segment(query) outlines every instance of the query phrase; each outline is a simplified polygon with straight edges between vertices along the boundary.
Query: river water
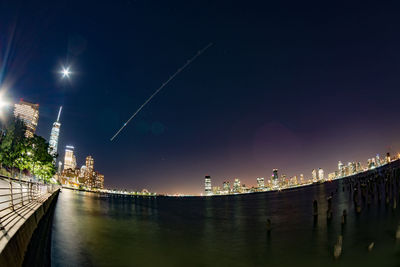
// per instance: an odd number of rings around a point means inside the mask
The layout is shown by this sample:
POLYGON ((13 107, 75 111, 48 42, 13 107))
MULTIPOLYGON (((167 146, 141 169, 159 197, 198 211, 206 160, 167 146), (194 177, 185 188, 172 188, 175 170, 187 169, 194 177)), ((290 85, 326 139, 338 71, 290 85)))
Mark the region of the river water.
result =
POLYGON ((343 191, 344 180, 285 191, 209 198, 127 197, 106 196, 97 194, 63 189, 57 202, 52 229, 51 254, 51 262, 53 266, 308 266, 400 266, 400 241, 396 241, 395 235, 400 219, 400 206, 393 210, 393 202, 386 206, 384 200, 379 203, 376 196, 369 207, 363 202, 361 214, 357 214, 350 193, 347 188, 343 191), (340 233, 343 235, 343 252, 339 259, 333 259, 333 248, 340 233), (327 198, 332 192, 333 219, 328 223, 326 214, 327 206, 327 198), (318 220, 314 222, 312 201, 318 200, 319 210, 318 220), (341 225, 341 215, 345 208, 348 214, 346 224, 341 225), (272 223, 272 229, 269 235, 265 224, 268 218, 272 223), (367 247, 373 241, 375 245, 371 252, 367 247))

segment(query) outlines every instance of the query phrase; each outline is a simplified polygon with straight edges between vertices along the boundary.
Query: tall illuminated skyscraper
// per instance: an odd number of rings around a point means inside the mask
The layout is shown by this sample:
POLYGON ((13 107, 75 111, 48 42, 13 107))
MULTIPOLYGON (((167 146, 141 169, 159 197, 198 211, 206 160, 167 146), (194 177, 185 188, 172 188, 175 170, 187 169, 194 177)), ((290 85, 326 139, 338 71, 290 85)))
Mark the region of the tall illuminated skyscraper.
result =
POLYGON ((322 168, 319 168, 318 171, 318 181, 323 182, 324 180, 324 172, 322 168))
POLYGON ((312 171, 312 178, 313 182, 317 182, 318 180, 318 174, 316 170, 314 168, 312 171))
POLYGON ((278 169, 273 169, 272 183, 273 189, 277 189, 279 188, 279 184, 278 169))
POLYGON ((94 169, 94 160, 92 156, 87 156, 86 159, 86 163, 85 165, 87 170, 92 172, 94 169))
POLYGON ((339 177, 345 176, 344 175, 343 166, 344 166, 342 162, 340 160, 338 163, 338 167, 339 177))
POLYGON ((55 158, 57 155, 58 143, 60 128, 61 124, 59 121, 62 109, 62 106, 61 106, 58 113, 57 120, 53 123, 53 127, 52 128, 49 142, 49 146, 48 151, 50 155, 51 155, 55 158))
POLYGON ((64 170, 70 169, 75 170, 76 166, 76 158, 74 154, 74 147, 72 146, 66 146, 64 161, 64 170))
POLYGON ((386 154, 386 163, 390 163, 391 161, 390 153, 388 151, 386 154))
POLYGON ((212 195, 211 177, 209 176, 205 176, 205 195, 207 196, 212 195))
POLYGON ((94 187, 95 185, 95 179, 94 164, 94 160, 92 156, 87 156, 86 159, 85 169, 84 176, 84 182, 86 186, 90 187, 94 187))
POLYGON ((31 102, 23 101, 21 98, 20 102, 15 104, 14 107, 14 117, 19 118, 23 121, 27 128, 25 134, 26 137, 33 137, 34 134, 38 123, 39 115, 39 104, 29 103, 31 102))
POLYGON ((241 183, 239 179, 237 178, 235 178, 234 181, 233 188, 233 192, 238 193, 239 193, 241 189, 240 190, 240 185, 241 183))

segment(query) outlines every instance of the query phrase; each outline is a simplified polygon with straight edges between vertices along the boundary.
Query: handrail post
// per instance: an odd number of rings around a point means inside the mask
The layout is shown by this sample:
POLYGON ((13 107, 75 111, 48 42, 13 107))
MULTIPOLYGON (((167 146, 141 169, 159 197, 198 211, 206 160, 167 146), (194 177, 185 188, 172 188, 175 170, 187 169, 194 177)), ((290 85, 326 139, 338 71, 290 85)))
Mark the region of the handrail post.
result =
POLYGON ((10 200, 11 208, 14 212, 13 194, 13 188, 11 179, 9 179, 10 185, 10 200))
POLYGON ((20 191, 21 195, 21 199, 22 207, 24 205, 23 196, 23 189, 22 182, 20 182, 20 186, 21 192, 20 191))
POLYGON ((31 183, 29 182, 28 181, 27 190, 28 203, 30 203, 30 189, 31 183))

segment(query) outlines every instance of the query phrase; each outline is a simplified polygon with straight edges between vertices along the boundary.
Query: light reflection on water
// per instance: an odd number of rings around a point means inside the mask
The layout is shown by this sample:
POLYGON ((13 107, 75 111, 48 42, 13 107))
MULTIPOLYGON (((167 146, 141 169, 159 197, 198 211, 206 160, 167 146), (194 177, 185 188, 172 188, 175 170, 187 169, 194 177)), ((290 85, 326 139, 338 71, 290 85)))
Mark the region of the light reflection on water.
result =
POLYGON ((161 198, 107 197, 94 194, 63 189, 57 202, 53 226, 52 241, 52 265, 57 266, 195 266, 284 266, 400 266, 400 246, 395 239, 395 234, 399 220, 399 211, 385 206, 383 201, 379 205, 376 198, 370 208, 365 205, 361 214, 356 214, 348 191, 342 191, 342 180, 295 190, 251 195, 208 198, 161 198), (333 258, 333 247, 340 233, 343 233, 343 254, 337 262, 333 258), (326 218, 327 198, 333 191, 333 220, 328 224, 326 218), (312 202, 314 198, 318 200, 320 214, 315 225, 312 213, 312 202), (342 228, 341 217, 344 208, 348 213, 346 225, 342 228), (272 222, 271 235, 267 235, 266 222, 269 217, 272 222), (371 241, 376 243, 372 252, 368 252, 367 247, 371 241))

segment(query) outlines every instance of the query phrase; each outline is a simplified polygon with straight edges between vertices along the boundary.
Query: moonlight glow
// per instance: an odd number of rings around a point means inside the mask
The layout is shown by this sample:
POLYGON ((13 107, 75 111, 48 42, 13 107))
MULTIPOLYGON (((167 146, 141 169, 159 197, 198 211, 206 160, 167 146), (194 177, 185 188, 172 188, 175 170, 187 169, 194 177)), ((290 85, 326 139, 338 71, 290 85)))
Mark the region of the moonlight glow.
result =
POLYGON ((69 78, 71 73, 70 68, 71 67, 63 67, 62 72, 61 70, 62 78, 69 78))

